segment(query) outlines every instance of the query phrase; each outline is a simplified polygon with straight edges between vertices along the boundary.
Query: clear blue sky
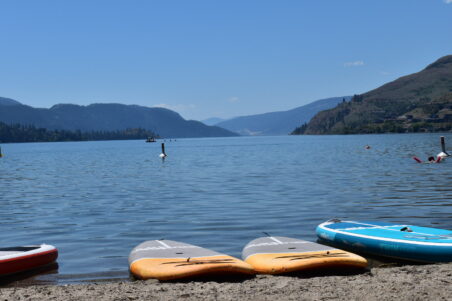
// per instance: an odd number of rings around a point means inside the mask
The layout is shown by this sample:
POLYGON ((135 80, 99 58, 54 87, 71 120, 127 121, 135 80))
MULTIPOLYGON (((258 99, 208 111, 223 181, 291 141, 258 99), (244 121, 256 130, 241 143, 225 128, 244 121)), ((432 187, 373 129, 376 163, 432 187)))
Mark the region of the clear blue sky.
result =
POLYGON ((221 1, 173 0, 169 1, 137 0, 114 1, 88 0, 65 1, 57 0, 0 0, 0 96, 12 98, 34 107, 49 107, 57 103, 74 103, 84 105, 96 102, 114 102, 152 106, 164 106, 175 110, 188 119, 202 119, 210 117, 229 117, 290 109, 322 98, 363 93, 406 74, 417 72, 440 57, 452 53, 452 0, 383 0, 373 1, 355 0, 293 1, 259 0, 221 1))

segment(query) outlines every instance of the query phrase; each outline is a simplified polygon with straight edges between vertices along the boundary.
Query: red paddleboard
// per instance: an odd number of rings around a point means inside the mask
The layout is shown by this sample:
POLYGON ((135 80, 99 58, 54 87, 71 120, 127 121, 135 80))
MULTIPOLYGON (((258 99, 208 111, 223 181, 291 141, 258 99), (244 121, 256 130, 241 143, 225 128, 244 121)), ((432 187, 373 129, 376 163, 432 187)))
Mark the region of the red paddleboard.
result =
POLYGON ((47 265, 54 262, 58 256, 58 251, 54 246, 43 244, 41 245, 25 246, 2 248, 0 248, 0 277, 29 270, 47 265))

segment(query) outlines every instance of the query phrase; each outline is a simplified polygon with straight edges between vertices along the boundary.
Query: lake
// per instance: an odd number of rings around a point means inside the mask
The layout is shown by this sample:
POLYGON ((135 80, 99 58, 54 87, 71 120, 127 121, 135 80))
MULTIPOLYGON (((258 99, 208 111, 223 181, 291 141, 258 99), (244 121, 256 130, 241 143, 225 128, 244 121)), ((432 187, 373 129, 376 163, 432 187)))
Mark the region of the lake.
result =
POLYGON ((448 144, 452 143, 452 134, 404 134, 382 135, 245 137, 165 140, 167 157, 164 162, 159 158, 161 142, 125 141, 2 144, 4 157, 0 159, 0 241, 3 246, 48 243, 59 248, 59 271, 51 277, 60 282, 64 279, 115 278, 128 278, 128 255, 133 247, 145 240, 165 238, 195 244, 239 257, 244 244, 266 232, 275 235, 315 240, 315 226, 331 218, 378 220, 452 229, 452 158, 440 164, 418 164, 411 157, 416 155, 423 159, 440 152, 439 136, 444 135, 448 144), (368 144, 372 148, 367 150, 363 147, 368 144))

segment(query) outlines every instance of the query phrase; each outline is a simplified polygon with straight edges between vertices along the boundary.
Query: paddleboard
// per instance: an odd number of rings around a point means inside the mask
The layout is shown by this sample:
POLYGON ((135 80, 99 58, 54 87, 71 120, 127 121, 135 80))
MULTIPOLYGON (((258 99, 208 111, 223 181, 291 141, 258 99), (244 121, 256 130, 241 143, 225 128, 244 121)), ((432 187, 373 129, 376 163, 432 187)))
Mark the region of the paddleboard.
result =
POLYGON ((183 279, 199 277, 218 277, 233 274, 251 275, 255 274, 253 268, 248 264, 236 258, 194 245, 168 240, 152 240, 141 243, 132 250, 129 256, 129 265, 130 271, 136 278, 143 279, 148 279, 153 278, 161 280, 168 280, 183 279))
POLYGON ((242 259, 253 267, 257 272, 267 274, 277 274, 295 272, 323 268, 363 268, 367 266, 367 260, 364 258, 355 254, 327 246, 307 241, 292 238, 275 236, 263 237, 250 241, 244 248, 242 254, 242 259))
POLYGON ((416 226, 404 224, 393 224, 384 222, 350 221, 343 221, 334 219, 319 225, 316 230, 318 237, 329 244, 359 253, 367 253, 382 256, 414 261, 425 262, 447 262, 452 261, 452 231, 440 229, 416 226))
POLYGON ((14 247, 0 248, 0 277, 16 273, 23 272, 47 265, 52 263, 58 258, 58 251, 54 246, 44 244, 40 245, 24 246, 14 247))

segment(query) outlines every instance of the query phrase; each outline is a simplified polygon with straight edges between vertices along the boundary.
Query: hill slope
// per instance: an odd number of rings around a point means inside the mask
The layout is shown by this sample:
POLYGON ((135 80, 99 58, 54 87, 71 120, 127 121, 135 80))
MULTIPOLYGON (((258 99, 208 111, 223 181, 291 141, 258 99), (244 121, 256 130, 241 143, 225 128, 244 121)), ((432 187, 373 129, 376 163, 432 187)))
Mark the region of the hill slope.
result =
POLYGON ((320 111, 328 109, 335 106, 344 99, 348 100, 351 98, 347 96, 348 97, 337 97, 319 100, 303 106, 287 111, 273 112, 255 115, 245 116, 233 118, 229 120, 221 122, 215 125, 243 135, 287 135, 297 126, 301 123, 308 122, 314 115, 320 111))
POLYGON ((123 130, 129 128, 142 128, 156 133, 162 137, 168 138, 175 137, 179 138, 192 137, 207 137, 236 136, 236 134, 218 127, 207 126, 200 122, 196 121, 188 121, 184 119, 176 112, 162 108, 152 108, 134 105, 112 104, 93 104, 86 106, 82 106, 70 104, 59 104, 47 109, 41 109, 23 105, 0 105, 0 121, 10 124, 16 124, 31 125, 52 130, 59 129, 67 130, 96 131, 112 131, 123 130))
POLYGON ((16 105, 20 105, 22 104, 12 99, 1 97, 0 98, 0 105, 7 106, 16 105))
POLYGON ((402 77, 394 81, 361 95, 355 95, 350 102, 339 105, 332 109, 318 113, 308 124, 295 130, 293 134, 337 134, 360 133, 405 132, 432 131, 447 131, 452 130, 452 54, 441 58, 421 71, 417 73, 402 77))

